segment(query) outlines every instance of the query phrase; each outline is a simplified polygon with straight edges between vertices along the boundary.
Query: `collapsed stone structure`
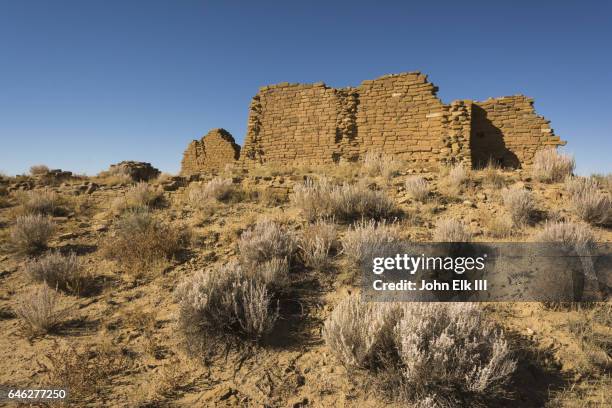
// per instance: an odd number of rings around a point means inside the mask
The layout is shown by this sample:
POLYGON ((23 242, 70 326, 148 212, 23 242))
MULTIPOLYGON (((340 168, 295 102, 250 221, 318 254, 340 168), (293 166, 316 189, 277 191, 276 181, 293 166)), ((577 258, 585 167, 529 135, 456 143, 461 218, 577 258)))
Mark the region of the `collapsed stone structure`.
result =
POLYGON ((197 173, 218 170, 223 170, 226 165, 234 162, 239 159, 240 151, 240 146, 236 144, 234 139, 230 133, 223 128, 212 129, 212 130, 200 140, 193 140, 189 145, 184 154, 181 166, 181 174, 186 175, 199 174, 197 173))
POLYGON ((360 86, 340 89, 330 88, 323 83, 307 84, 282 83, 261 88, 250 104, 247 135, 241 152, 229 133, 221 137, 215 129, 200 141, 193 141, 185 153, 182 172, 187 174, 223 168, 227 163, 237 160, 244 168, 268 164, 328 164, 359 160, 367 151, 378 151, 398 158, 416 167, 434 163, 454 163, 461 162, 474 167, 482 166, 490 160, 507 167, 530 166, 536 152, 546 147, 566 144, 551 129, 548 121, 535 113, 532 99, 521 95, 489 99, 483 102, 460 100, 445 104, 436 96, 437 88, 419 71, 384 76, 374 80, 363 81, 360 86))

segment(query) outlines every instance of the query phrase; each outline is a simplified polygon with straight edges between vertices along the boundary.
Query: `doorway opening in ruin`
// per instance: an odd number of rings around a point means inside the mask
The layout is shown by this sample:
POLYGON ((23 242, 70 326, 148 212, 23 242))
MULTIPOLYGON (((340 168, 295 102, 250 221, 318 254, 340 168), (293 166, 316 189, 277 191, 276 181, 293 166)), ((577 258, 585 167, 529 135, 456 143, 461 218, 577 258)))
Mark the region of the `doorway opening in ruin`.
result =
POLYGON ((486 167, 489 162, 504 168, 517 168, 521 165, 517 156, 506 147, 503 132, 488 119, 486 110, 474 104, 472 110, 470 142, 472 168, 478 169, 486 167))

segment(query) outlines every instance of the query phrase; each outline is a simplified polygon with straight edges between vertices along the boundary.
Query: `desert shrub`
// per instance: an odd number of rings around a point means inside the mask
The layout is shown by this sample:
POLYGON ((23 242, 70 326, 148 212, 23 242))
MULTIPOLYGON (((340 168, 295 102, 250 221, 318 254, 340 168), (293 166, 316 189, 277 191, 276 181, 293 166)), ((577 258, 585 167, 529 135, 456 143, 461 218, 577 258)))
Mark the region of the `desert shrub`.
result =
POLYGON ((160 221, 147 211, 140 212, 128 212, 116 223, 113 235, 108 237, 103 247, 103 253, 105 257, 115 260, 127 267, 128 271, 132 272, 137 276, 165 261, 170 260, 186 248, 190 240, 189 231, 182 226, 176 226, 160 221))
POLYGON ((558 152, 556 148, 547 148, 549 149, 540 150, 535 154, 532 169, 532 176, 537 180, 549 183, 562 181, 566 177, 572 174, 575 167, 575 161, 573 157, 558 152))
POLYGON ((380 152, 367 152, 362 163, 362 171, 369 176, 374 177, 381 176, 386 179, 390 179, 398 175, 401 168, 401 162, 396 159, 392 156, 386 155, 380 152))
POLYGON ((438 242, 467 242, 471 241, 472 236, 466 225, 461 221, 450 218, 442 218, 436 223, 433 235, 433 241, 438 242))
POLYGON ((320 269, 328 265, 330 261, 330 253, 336 245, 336 241, 337 233, 335 224, 323 221, 319 221, 314 224, 309 225, 304 228, 299 244, 300 251, 302 259, 305 265, 313 268, 320 269))
POLYGON ((26 331, 29 335, 34 336, 45 334, 55 329, 62 320, 64 316, 65 312, 58 308, 58 296, 57 292, 46 285, 38 285, 24 295, 22 299, 16 307, 15 312, 20 319, 24 322, 26 331))
POLYGON ((182 329, 189 335, 204 335, 212 337, 228 335, 237 335, 256 340, 261 338, 271 331, 278 316, 278 311, 273 308, 271 292, 266 288, 265 283, 253 276, 248 276, 237 262, 231 262, 216 269, 198 272, 192 277, 181 283, 177 289, 176 294, 180 306, 179 318, 182 329))
POLYGON ((49 170, 48 166, 44 165, 40 164, 42 165, 34 165, 30 167, 29 171, 31 175, 35 176, 39 175, 43 175, 49 172, 49 170))
POLYGON ((312 221, 318 218, 332 218, 342 221, 350 221, 362 218, 382 219, 391 217, 397 213, 397 209, 393 201, 380 191, 375 191, 362 184, 351 184, 333 185, 326 178, 316 181, 309 179, 302 184, 296 184, 291 200, 300 209, 307 220, 312 221))
POLYGON ((281 292, 288 286, 289 280, 289 264, 286 258, 275 258, 258 264, 254 267, 253 272, 254 276, 262 282, 273 292, 281 292))
POLYGON ((61 205, 61 199, 54 191, 45 189, 41 191, 29 191, 19 196, 18 199, 21 203, 20 212, 23 215, 33 214, 50 215, 61 215, 66 211, 61 205))
POLYGON ((52 288, 58 289, 73 294, 80 294, 86 289, 91 277, 86 273, 83 265, 75 254, 71 253, 66 256, 58 252, 52 252, 40 258, 27 262, 25 266, 25 272, 31 279, 37 282, 44 282, 52 288))
POLYGON ((378 223, 373 220, 368 221, 361 221, 353 225, 345 234, 341 240, 342 248, 342 253, 346 255, 349 261, 356 266, 361 266, 370 261, 373 256, 381 256, 382 252, 399 243, 399 235, 397 226, 384 223, 378 223))
POLYGON ((245 266, 252 267, 276 258, 279 259, 285 259, 290 262, 294 255, 296 249, 297 243, 296 237, 292 232, 288 231, 276 222, 268 219, 264 219, 256 224, 253 228, 244 231, 240 237, 238 245, 242 261, 245 266))
POLYGON ((526 225, 532 218, 536 208, 532 193, 524 188, 515 186, 508 189, 504 189, 502 194, 504 206, 510 215, 513 222, 517 225, 526 225))
POLYGON ((55 224, 46 216, 37 214, 35 215, 27 215, 21 216, 16 219, 14 224, 10 229, 10 241, 15 250, 22 253, 32 254, 46 248, 48 242, 55 230, 55 224))
POLYGON ((597 181, 597 182, 604 190, 608 192, 608 194, 612 195, 612 173, 602 174, 601 174, 596 173, 591 175, 591 178, 597 181))
POLYGON ((414 199, 423 203, 427 198, 429 196, 430 190, 429 186, 427 182, 423 177, 417 176, 412 176, 407 178, 405 185, 406 192, 414 199))
POLYGON ((386 378, 404 389, 401 395, 413 401, 429 396, 441 391, 447 394, 455 392, 494 395, 504 384, 516 368, 516 363, 512 358, 504 334, 490 321, 485 318, 481 310, 475 304, 459 303, 375 303, 363 301, 357 294, 342 301, 334 310, 324 324, 323 336, 332 353, 349 369, 361 369, 378 377, 386 378))
POLYGON ((588 225, 569 222, 553 222, 549 223, 546 223, 543 229, 535 234, 533 238, 534 242, 548 242, 561 243, 568 246, 575 247, 587 247, 591 245, 595 242, 594 234, 588 225))
POLYGON ((599 184, 596 179, 590 178, 574 177, 572 178, 568 177, 565 182, 565 186, 570 195, 570 203, 577 215, 585 221, 594 224, 606 224, 612 221, 612 203, 610 196, 601 192, 599 184))
POLYGON ((125 193, 124 197, 120 197, 115 200, 112 205, 114 210, 120 213, 127 211, 137 211, 147 209, 151 209, 159 207, 163 205, 165 200, 163 192, 155 189, 146 182, 141 181, 129 188, 125 193))
POLYGON ((126 169, 122 167, 115 167, 107 171, 100 172, 96 177, 96 181, 102 184, 111 186, 120 185, 128 185, 133 183, 135 181, 133 179, 126 169))
POLYGON ((236 189, 231 179, 227 178, 216 177, 204 185, 203 186, 191 185, 188 191, 188 198, 190 202, 197 206, 201 202, 205 202, 209 200, 226 201, 236 196, 236 189))

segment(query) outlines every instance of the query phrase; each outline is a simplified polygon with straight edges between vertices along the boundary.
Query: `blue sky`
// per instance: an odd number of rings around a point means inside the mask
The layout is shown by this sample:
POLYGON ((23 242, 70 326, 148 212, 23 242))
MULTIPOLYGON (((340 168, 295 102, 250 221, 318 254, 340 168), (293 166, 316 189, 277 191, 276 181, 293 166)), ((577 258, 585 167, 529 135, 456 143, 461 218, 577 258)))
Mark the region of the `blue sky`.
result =
POLYGON ((226 127, 241 144, 245 135, 249 101, 261 85, 282 82, 323 82, 339 88, 390 73, 421 70, 440 88, 439 95, 445 103, 455 99, 483 100, 490 96, 524 94, 534 97, 537 112, 551 120, 556 133, 569 142, 565 150, 575 155, 580 173, 612 172, 612 3, 584 1, 479 2, 335 1, 283 2, 261 1, 131 1, 0 0, 0 170, 10 174, 25 172, 33 164, 44 163, 54 167, 92 175, 123 159, 148 161, 164 171, 178 172, 182 152, 189 141, 205 134, 211 128, 226 127))

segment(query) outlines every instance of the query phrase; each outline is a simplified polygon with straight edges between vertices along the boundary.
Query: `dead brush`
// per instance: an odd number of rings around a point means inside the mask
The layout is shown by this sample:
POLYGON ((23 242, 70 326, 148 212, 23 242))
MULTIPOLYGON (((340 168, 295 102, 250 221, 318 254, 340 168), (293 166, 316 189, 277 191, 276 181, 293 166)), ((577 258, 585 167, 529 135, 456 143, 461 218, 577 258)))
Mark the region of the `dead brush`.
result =
POLYGON ((154 217, 150 212, 128 212, 115 224, 114 234, 108 237, 102 247, 102 252, 105 257, 116 261, 127 269, 128 273, 138 277, 146 274, 152 269, 157 269, 176 257, 190 244, 190 232, 185 226, 177 226, 163 222, 154 217))
POLYGON ((531 171, 532 175, 536 180, 547 183, 551 183, 563 181, 565 178, 573 173, 575 166, 575 161, 573 157, 558 152, 556 148, 548 148, 537 152, 534 157, 534 161, 531 171))
POLYGON ((33 215, 18 216, 9 232, 10 238, 10 243, 13 249, 18 252, 30 255, 38 252, 47 248, 48 242, 55 231, 55 225, 49 217, 38 214, 33 215))
POLYGON ((30 167, 29 171, 32 176, 35 176, 47 174, 49 172, 49 168, 48 166, 43 164, 38 164, 40 165, 34 165, 30 167))
POLYGON ((86 272, 84 266, 75 254, 71 253, 65 256, 58 252, 52 252, 35 260, 27 262, 24 269, 27 275, 33 280, 37 282, 44 282, 49 286, 71 294, 79 295, 87 291, 92 276, 86 272))
POLYGON ((446 190, 445 193, 453 197, 460 195, 462 190, 467 184, 470 179, 471 175, 469 170, 465 168, 463 164, 460 163, 455 165, 450 166, 447 170, 442 170, 440 174, 448 174, 444 176, 439 184, 440 188, 446 190))
POLYGON ((56 345, 46 356, 46 361, 42 364, 46 372, 46 384, 52 385, 56 387, 63 387, 69 389, 69 398, 71 403, 82 403, 93 400, 97 396, 109 385, 115 375, 123 373, 131 367, 133 363, 128 354, 117 346, 107 341, 93 345, 89 345, 84 349, 80 349, 67 345, 62 346, 56 345))
POLYGON ((502 169, 493 160, 489 160, 487 164, 481 171, 482 175, 483 185, 493 188, 498 189, 504 187, 505 183, 505 179, 502 173, 501 174, 502 169))
POLYGON ((536 233, 533 238, 533 241, 538 242, 547 242, 560 243, 572 247, 584 248, 592 245, 595 241, 594 235, 591 229, 585 224, 569 222, 549 222, 544 225, 543 229, 536 233))
POLYGON ((202 185, 191 184, 188 190, 188 201, 198 208, 200 202, 206 202, 210 200, 214 200, 224 202, 239 198, 240 192, 234 184, 231 178, 225 178, 217 177, 202 185))
POLYGON ((520 226, 528 224, 532 220, 536 207, 532 193, 524 188, 515 186, 508 189, 503 190, 502 194, 504 206, 510 215, 515 225, 520 226))
POLYGON ((303 230, 299 245, 301 257, 305 265, 319 270, 330 265, 330 255, 337 245, 337 233, 335 224, 329 222, 319 221, 314 224, 308 225, 303 230))
POLYGON ((15 313, 23 322, 26 333, 31 337, 42 335, 53 331, 63 320, 67 312, 59 308, 58 303, 59 298, 56 291, 43 284, 36 286, 22 297, 20 302, 15 308, 15 313))
POLYGON ((577 215, 583 220, 589 223, 606 225, 612 222, 612 201, 610 196, 600 191, 600 187, 598 182, 595 178, 572 177, 568 177, 565 182, 565 187, 570 195, 570 203, 577 215))
POLYGON ((342 247, 342 252, 348 259, 351 264, 358 267, 363 265, 371 260, 373 256, 379 256, 382 251, 391 246, 393 246, 399 242, 399 230, 396 224, 377 223, 375 220, 364 221, 353 224, 341 239, 342 247))
POLYGON ((465 224, 458 220, 450 218, 442 218, 436 222, 433 234, 433 242, 470 242, 472 239, 472 235, 465 224))

